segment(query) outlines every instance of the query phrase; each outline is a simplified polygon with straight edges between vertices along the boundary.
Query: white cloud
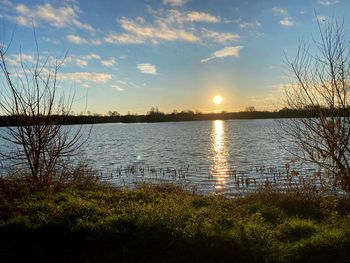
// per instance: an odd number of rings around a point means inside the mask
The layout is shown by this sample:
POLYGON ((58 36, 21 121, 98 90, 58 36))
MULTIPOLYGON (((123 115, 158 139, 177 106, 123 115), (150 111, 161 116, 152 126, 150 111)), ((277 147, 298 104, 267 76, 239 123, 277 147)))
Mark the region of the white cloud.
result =
POLYGON ((122 80, 117 80, 117 82, 121 84, 125 85, 129 82, 122 80))
POLYGON ((280 20, 280 24, 286 26, 293 26, 294 24, 293 20, 289 17, 285 17, 284 19, 280 20))
POLYGON ((227 33, 221 33, 209 30, 205 28, 202 28, 202 36, 207 38, 211 38, 215 40, 216 42, 224 44, 228 42, 235 42, 240 41, 240 36, 239 34, 227 33))
POLYGON ((170 4, 172 6, 181 6, 188 2, 188 0, 163 0, 163 4, 170 4))
POLYGON ((220 18, 211 15, 211 14, 200 12, 193 11, 189 13, 188 12, 184 20, 184 21, 195 22, 203 22, 212 23, 216 23, 220 22, 220 18))
POLYGON ((68 35, 67 38, 68 41, 75 44, 85 44, 89 42, 86 39, 76 35, 68 35))
POLYGON ((316 19, 320 22, 325 22, 327 18, 326 17, 326 16, 317 15, 316 19))
POLYGON ((98 40, 94 39, 96 40, 91 40, 88 42, 92 45, 101 45, 102 44, 101 40, 98 40))
POLYGON ((321 1, 321 0, 318 2, 322 5, 328 6, 332 5, 337 4, 341 1, 337 0, 331 1, 321 1))
POLYGON ((286 26, 293 26, 294 24, 294 22, 291 17, 288 17, 288 13, 287 9, 278 7, 273 7, 272 9, 275 15, 284 16, 284 18, 279 21, 281 25, 286 26))
POLYGON ((104 39, 107 43, 116 44, 141 44, 145 42, 145 39, 136 35, 130 34, 124 34, 126 33, 120 34, 111 33, 104 39))
POLYGON ((233 19, 233 20, 225 18, 224 17, 224 21, 223 19, 224 23, 240 23, 242 20, 242 18, 233 19))
POLYGON ((110 87, 114 88, 119 91, 123 91, 125 89, 117 85, 113 85, 110 87))
POLYGON ((140 63, 142 64, 137 64, 137 67, 141 73, 148 74, 156 75, 157 74, 157 70, 155 66, 149 63, 140 63))
POLYGON ((288 12, 286 8, 274 7, 272 9, 275 15, 287 16, 288 14, 288 12))
POLYGON ((152 10, 148 11, 150 12, 157 16, 155 20, 159 20, 164 23, 169 24, 182 24, 192 22, 217 23, 221 21, 220 17, 217 17, 210 14, 209 13, 193 11, 189 12, 181 12, 177 10, 172 9, 170 10, 165 11, 167 12, 161 11, 156 11, 152 10))
POLYGON ((80 67, 84 67, 88 66, 89 62, 89 61, 94 60, 100 63, 104 66, 108 67, 112 67, 118 64, 115 58, 113 57, 111 57, 107 59, 102 59, 99 55, 92 53, 91 53, 87 55, 74 55, 74 54, 66 58, 64 62, 67 63, 74 63, 78 66, 80 67))
POLYGON ((36 64, 36 59, 33 55, 25 54, 21 53, 23 54, 12 54, 8 60, 9 64, 13 66, 18 66, 22 63, 36 64))
POLYGON ((229 46, 217 51, 212 54, 207 58, 201 60, 202 63, 208 62, 208 61, 216 58, 220 58, 230 56, 234 56, 238 57, 239 56, 239 52, 242 48, 243 50, 243 46, 229 46))
POLYGON ((36 63, 36 60, 34 56, 32 55, 24 54, 20 54, 22 55, 17 55, 18 60, 21 59, 24 61, 22 62, 28 62, 33 64, 36 63))
POLYGON ((110 33, 105 39, 106 42, 114 44, 140 44, 149 42, 153 44, 157 44, 161 41, 177 41, 198 42, 202 39, 196 34, 195 28, 193 24, 198 22, 213 23, 217 23, 220 21, 220 17, 214 16, 208 13, 191 11, 193 12, 181 12, 177 10, 156 10, 158 11, 150 10, 149 11, 154 17, 153 22, 146 22, 144 18, 138 16, 136 19, 132 19, 124 17, 117 20, 120 24, 124 32, 120 33, 110 33))
POLYGON ((108 60, 101 60, 101 64, 107 67, 111 67, 117 64, 118 63, 114 60, 116 59, 112 57, 108 60))
POLYGON ((90 55, 85 56, 81 57, 84 59, 91 60, 94 59, 99 60, 102 58, 98 55, 93 53, 88 54, 90 55))
POLYGON ((1 0, 0 4, 1 2, 1 5, 9 7, 12 7, 13 6, 12 2, 11 2, 7 0, 1 0))
POLYGON ((80 83, 83 81, 90 81, 100 83, 105 83, 109 80, 112 79, 112 75, 110 74, 99 73, 93 72, 77 72, 73 73, 59 73, 58 76, 60 79, 65 80, 72 80, 77 82, 80 83))
POLYGON ((71 62, 75 63, 80 66, 84 66, 84 61, 76 61, 76 57, 74 56, 64 56, 58 57, 52 56, 51 52, 46 51, 48 52, 43 52, 43 55, 38 57, 36 55, 22 53, 20 54, 14 54, 8 55, 7 59, 7 63, 12 66, 19 67, 22 63, 25 69, 18 69, 21 71, 29 72, 29 69, 38 64, 38 66, 44 66, 44 69, 50 70, 58 64, 63 67, 65 67, 67 63, 71 63, 71 62))
POLYGON ((8 57, 7 62, 9 65, 17 67, 20 66, 20 62, 18 62, 18 61, 14 59, 9 58, 8 57))
POLYGON ((75 61, 77 65, 77 66, 82 67, 86 67, 88 64, 89 63, 85 60, 84 60, 77 58, 75 61))
MULTIPOLYGON (((116 82, 126 87, 131 88, 138 88, 136 89, 140 88, 140 86, 132 82, 124 80, 117 80, 116 82)), ((121 85, 116 85, 118 86, 124 89, 126 88, 119 86, 121 85)))
POLYGON ((139 44, 147 42, 149 40, 154 44, 158 44, 158 40, 170 41, 181 40, 190 42, 194 42, 199 41, 199 38, 192 33, 188 32, 183 29, 171 28, 163 22, 159 21, 157 25, 148 25, 142 24, 132 20, 124 18, 125 19, 121 19, 121 25, 124 30, 128 31, 128 33, 119 34, 115 34, 111 33, 105 39, 106 42, 116 44, 139 44))
POLYGON ((18 16, 15 17, 17 21, 20 25, 27 26, 32 26, 32 22, 36 26, 40 25, 44 23, 52 26, 58 28, 71 27, 75 27, 91 31, 95 31, 89 24, 83 23, 78 20, 78 16, 76 12, 73 7, 67 5, 67 6, 56 8, 54 8, 51 4, 47 3, 43 5, 37 5, 34 7, 29 7, 24 4, 18 4, 14 9, 18 16))
POLYGON ((240 23, 240 28, 253 27, 255 26, 260 27, 261 25, 262 24, 258 21, 254 21, 256 22, 248 22, 240 23))
POLYGON ((82 37, 75 35, 68 35, 67 38, 68 41, 75 44, 83 44, 98 45, 102 44, 101 41, 97 40, 88 40, 82 37))
POLYGON ((58 44, 61 42, 59 40, 52 38, 47 37, 43 37, 42 40, 46 42, 48 42, 54 44, 58 44))

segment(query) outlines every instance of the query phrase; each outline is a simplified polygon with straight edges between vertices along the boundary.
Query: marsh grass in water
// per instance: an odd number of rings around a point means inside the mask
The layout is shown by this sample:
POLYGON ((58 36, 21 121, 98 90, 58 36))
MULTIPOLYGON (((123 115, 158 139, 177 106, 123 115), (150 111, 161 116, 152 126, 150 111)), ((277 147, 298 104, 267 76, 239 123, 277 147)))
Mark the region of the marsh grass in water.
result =
POLYGON ((231 199, 221 196, 203 196, 171 184, 163 185, 140 184, 134 189, 122 189, 100 184, 92 176, 84 182, 84 178, 77 175, 75 180, 56 181, 39 188, 32 188, 24 178, 13 177, 1 178, 0 186, 0 256, 4 262, 24 261, 49 262, 215 262, 346 262, 350 256, 350 200, 346 197, 331 197, 308 191, 286 191, 282 193, 271 187, 262 188, 257 193, 231 199))

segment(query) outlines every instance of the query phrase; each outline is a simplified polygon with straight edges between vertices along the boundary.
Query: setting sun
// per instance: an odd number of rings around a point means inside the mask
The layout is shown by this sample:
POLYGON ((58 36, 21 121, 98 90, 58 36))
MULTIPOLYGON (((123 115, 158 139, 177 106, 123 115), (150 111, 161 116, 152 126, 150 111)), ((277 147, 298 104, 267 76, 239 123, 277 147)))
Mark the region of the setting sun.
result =
POLYGON ((221 103, 223 99, 222 96, 218 95, 213 98, 213 102, 216 104, 220 104, 221 103))

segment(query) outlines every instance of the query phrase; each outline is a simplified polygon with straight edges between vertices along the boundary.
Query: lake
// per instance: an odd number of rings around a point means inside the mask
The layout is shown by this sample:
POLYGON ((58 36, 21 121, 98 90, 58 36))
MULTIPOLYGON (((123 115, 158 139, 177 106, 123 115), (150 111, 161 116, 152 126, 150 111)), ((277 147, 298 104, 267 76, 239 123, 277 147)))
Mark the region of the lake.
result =
MULTIPOLYGON (((204 194, 216 193, 235 194, 243 194, 254 189, 268 180, 275 183, 284 183, 286 170, 285 164, 292 161, 293 157, 282 145, 289 147, 286 139, 281 141, 275 133, 278 128, 277 120, 267 119, 257 120, 220 120, 210 121, 159 123, 138 123, 126 124, 118 123, 93 125, 91 135, 82 152, 83 157, 87 159, 92 168, 105 180, 113 184, 131 186, 137 181, 160 182, 160 181, 181 183, 189 187, 195 187, 204 194)), ((291 167, 310 174, 310 169, 299 167, 291 167)))

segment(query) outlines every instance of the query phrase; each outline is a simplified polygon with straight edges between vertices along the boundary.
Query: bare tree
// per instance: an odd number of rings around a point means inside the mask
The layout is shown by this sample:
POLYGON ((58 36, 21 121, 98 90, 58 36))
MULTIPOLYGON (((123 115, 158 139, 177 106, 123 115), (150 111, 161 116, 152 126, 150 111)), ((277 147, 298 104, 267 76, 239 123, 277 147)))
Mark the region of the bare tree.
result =
POLYGON ((286 91, 286 103, 289 108, 300 115, 283 125, 284 131, 292 137, 294 141, 302 150, 298 155, 303 159, 317 164, 321 169, 324 176, 335 186, 350 193, 350 150, 349 146, 350 132, 350 43, 348 33, 343 22, 338 22, 335 18, 318 23, 319 38, 313 40, 311 47, 303 43, 299 44, 297 55, 293 60, 286 59, 287 66, 291 70, 292 80, 286 91))
POLYGON ((1 138, 11 144, 12 151, 2 152, 3 157, 9 158, 12 161, 16 161, 16 164, 23 164, 26 168, 35 184, 39 184, 47 182, 50 177, 55 176, 58 168, 62 160, 75 154, 84 141, 81 127, 70 127, 64 125, 71 111, 73 101, 73 97, 64 97, 63 93, 58 94, 58 72, 64 61, 64 56, 62 59, 49 56, 42 58, 39 54, 35 33, 33 29, 36 48, 36 57, 34 63, 27 64, 20 52, 19 67, 9 70, 8 46, 3 43, 0 47, 0 66, 3 77, 5 80, 0 101, 0 107, 2 114, 8 117, 13 122, 7 128, 7 132, 1 135, 1 138))
POLYGON ((256 112, 256 110, 254 106, 248 106, 250 107, 246 107, 245 110, 247 112, 256 112))

